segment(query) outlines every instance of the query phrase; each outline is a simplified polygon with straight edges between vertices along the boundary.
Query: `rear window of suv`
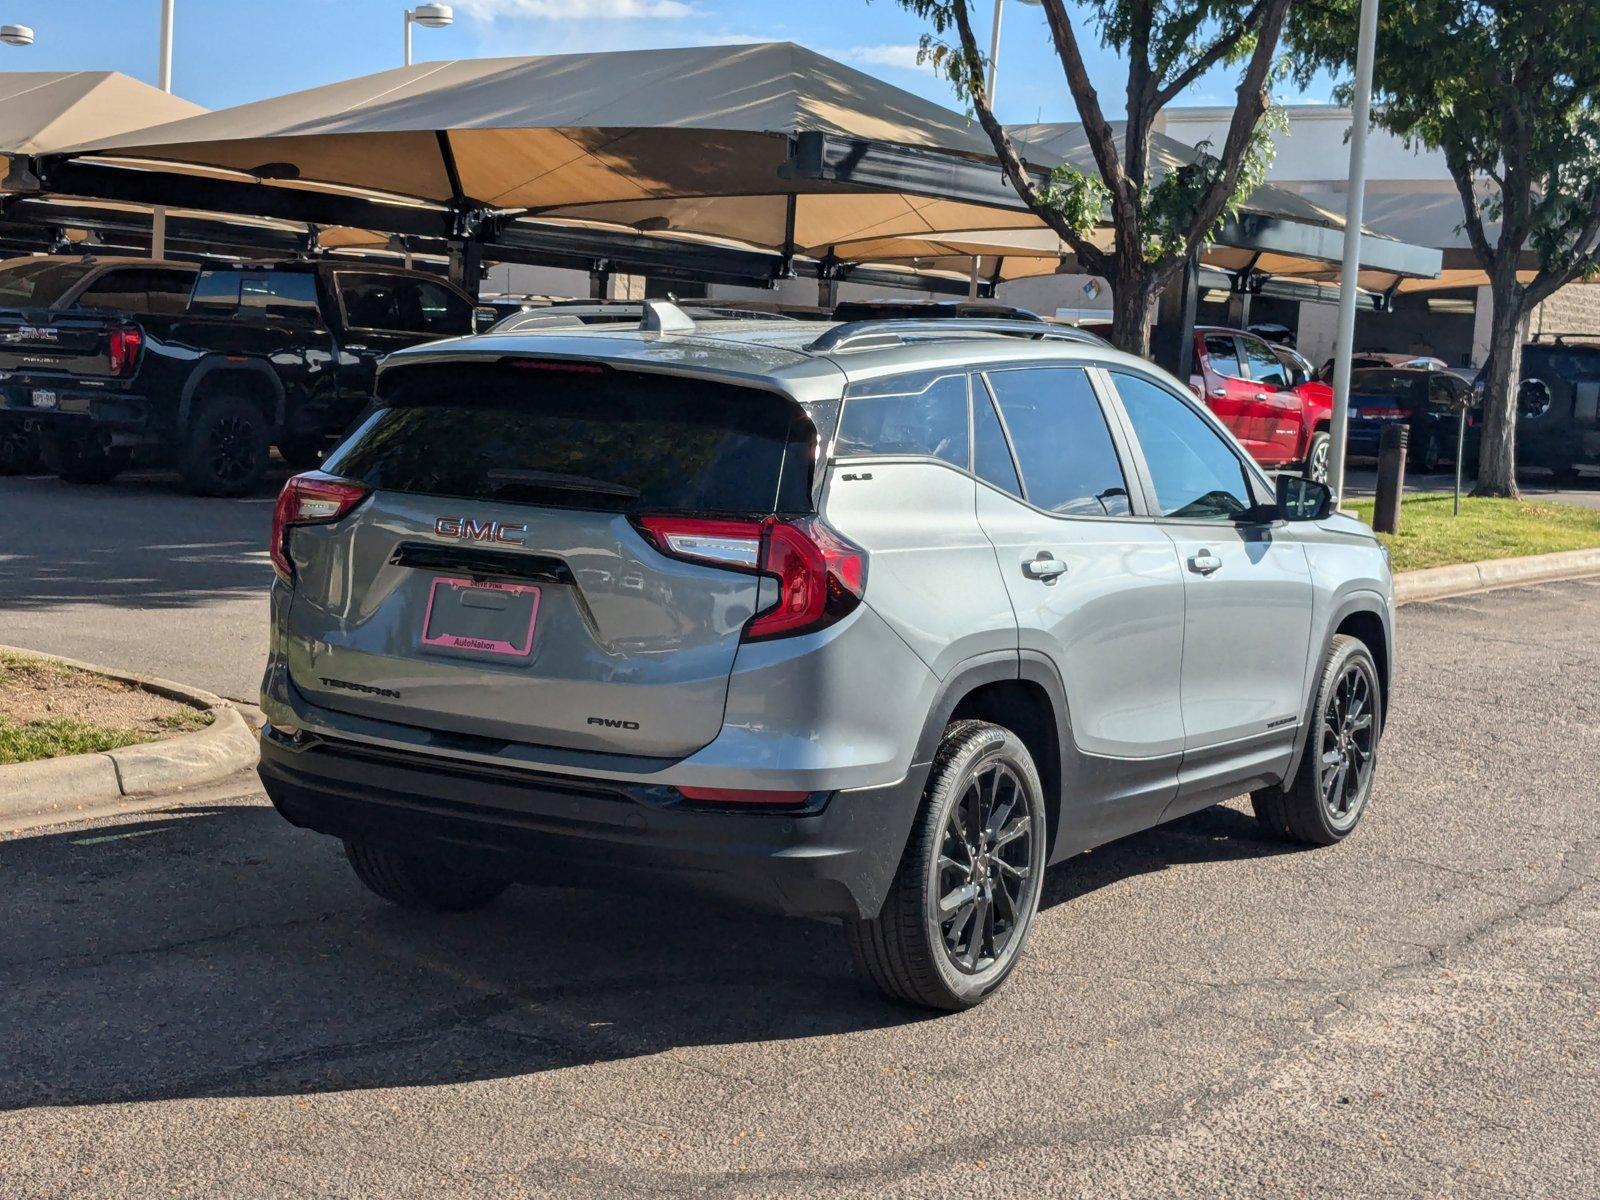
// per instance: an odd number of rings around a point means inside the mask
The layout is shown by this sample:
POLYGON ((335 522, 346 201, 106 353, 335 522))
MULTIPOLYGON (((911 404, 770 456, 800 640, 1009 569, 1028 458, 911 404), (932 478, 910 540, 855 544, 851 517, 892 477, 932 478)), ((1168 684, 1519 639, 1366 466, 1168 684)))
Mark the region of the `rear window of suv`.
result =
POLYGON ((378 407, 325 463, 323 470, 379 490, 488 501, 624 511, 695 512, 739 515, 807 512, 815 430, 798 405, 777 394, 725 384, 580 365, 577 370, 540 362, 527 366, 453 363, 404 367, 378 407))

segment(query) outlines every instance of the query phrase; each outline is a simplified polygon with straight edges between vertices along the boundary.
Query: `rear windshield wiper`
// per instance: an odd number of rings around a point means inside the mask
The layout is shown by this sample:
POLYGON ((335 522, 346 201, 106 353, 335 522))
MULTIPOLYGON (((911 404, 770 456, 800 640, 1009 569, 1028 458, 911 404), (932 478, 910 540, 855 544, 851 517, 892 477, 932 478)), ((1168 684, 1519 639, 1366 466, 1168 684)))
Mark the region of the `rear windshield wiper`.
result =
POLYGON ((488 472, 488 480, 494 484, 508 484, 600 495, 632 500, 640 498, 642 494, 639 490, 628 486, 581 475, 516 468, 495 468, 488 472))

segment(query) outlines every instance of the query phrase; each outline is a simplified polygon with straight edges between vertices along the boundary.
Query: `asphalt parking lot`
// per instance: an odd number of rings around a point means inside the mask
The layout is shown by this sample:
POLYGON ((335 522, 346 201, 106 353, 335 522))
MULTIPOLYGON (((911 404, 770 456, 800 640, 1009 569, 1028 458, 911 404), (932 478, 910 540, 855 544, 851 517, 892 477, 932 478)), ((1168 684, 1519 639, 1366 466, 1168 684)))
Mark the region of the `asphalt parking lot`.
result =
POLYGON ((972 1013, 935 1018, 884 1003, 851 978, 837 928, 759 918, 687 899, 647 904, 565 888, 518 889, 477 917, 424 919, 385 908, 356 884, 334 844, 285 826, 247 784, 157 812, 0 839, 0 1190, 6 1197, 139 1196, 949 1195, 1574 1196, 1600 1194, 1600 894, 1600 655, 1593 638, 1600 580, 1489 594, 1402 610, 1398 692, 1373 808, 1356 838, 1332 850, 1301 851, 1263 840, 1238 806, 1218 808, 1075 859, 1053 871, 1029 955, 1006 990, 972 1013))

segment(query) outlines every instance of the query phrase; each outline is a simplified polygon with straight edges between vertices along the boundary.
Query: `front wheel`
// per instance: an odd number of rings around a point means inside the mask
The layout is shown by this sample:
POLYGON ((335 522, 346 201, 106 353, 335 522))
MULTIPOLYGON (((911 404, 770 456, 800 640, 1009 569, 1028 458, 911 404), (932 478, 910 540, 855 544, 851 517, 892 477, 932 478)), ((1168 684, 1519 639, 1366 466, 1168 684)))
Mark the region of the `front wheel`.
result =
POLYGON ((1309 446, 1304 471, 1304 477, 1319 483, 1327 483, 1329 476, 1331 437, 1327 432, 1318 431, 1313 434, 1309 446))
POLYGON ((1007 729, 980 721, 959 721, 947 728, 932 768, 922 804, 889 894, 876 919, 845 922, 857 969, 888 996, 927 1008, 957 1010, 973 1007, 1002 984, 1016 964, 1037 910, 1045 865, 1046 822, 1042 788, 1032 758, 1020 739, 1007 729))
POLYGON ((1384 713, 1379 675, 1370 651, 1360 639, 1340 634, 1331 639, 1319 681, 1314 720, 1295 777, 1284 786, 1256 791, 1251 795, 1255 814, 1262 827, 1274 836, 1313 845, 1330 845, 1343 839, 1356 827, 1366 808, 1373 785, 1384 713))
POLYGON ((498 897, 509 885, 507 881, 468 873, 427 857, 406 855, 363 842, 345 840, 346 857, 359 879, 378 896, 401 907, 436 912, 463 912, 482 908, 498 897))

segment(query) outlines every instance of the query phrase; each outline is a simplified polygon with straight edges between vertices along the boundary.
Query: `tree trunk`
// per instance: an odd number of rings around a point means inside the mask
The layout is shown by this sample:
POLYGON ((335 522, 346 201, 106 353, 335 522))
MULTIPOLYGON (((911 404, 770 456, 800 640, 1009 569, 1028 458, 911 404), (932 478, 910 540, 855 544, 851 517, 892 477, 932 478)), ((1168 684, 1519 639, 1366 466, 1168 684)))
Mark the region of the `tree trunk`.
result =
POLYGON ((1129 278, 1112 277, 1107 280, 1112 292, 1113 317, 1110 341, 1116 348, 1142 358, 1148 358, 1150 353, 1150 317, 1153 298, 1152 278, 1148 270, 1136 269, 1129 278))
POLYGON ((1489 360, 1484 388, 1479 466, 1474 496, 1518 497, 1516 474, 1515 443, 1523 325, 1522 289, 1512 273, 1496 272, 1491 277, 1492 312, 1489 360))

